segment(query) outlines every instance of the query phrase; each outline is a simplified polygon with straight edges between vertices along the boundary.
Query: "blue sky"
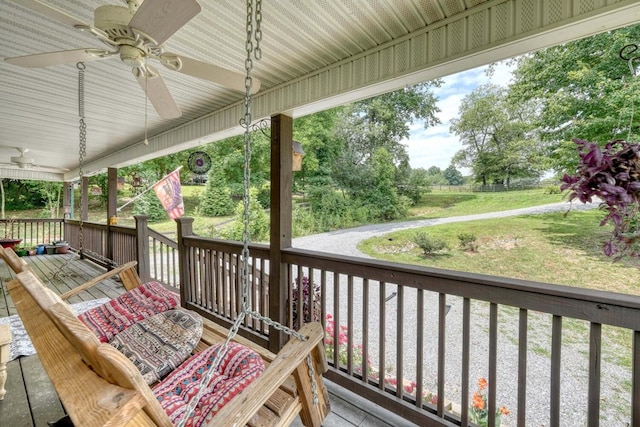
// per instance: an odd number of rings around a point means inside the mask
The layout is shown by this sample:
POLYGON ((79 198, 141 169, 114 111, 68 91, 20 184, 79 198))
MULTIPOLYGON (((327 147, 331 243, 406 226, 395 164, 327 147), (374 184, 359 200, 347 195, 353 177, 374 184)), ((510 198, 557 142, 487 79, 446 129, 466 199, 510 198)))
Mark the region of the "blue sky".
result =
MULTIPOLYGON (((449 132, 450 120, 458 116, 459 105, 464 97, 480 85, 487 83, 506 85, 511 81, 511 69, 505 64, 497 64, 493 76, 489 77, 485 74, 486 66, 445 77, 442 86, 433 90, 439 100, 437 104, 441 111, 437 115, 441 122, 438 126, 425 129, 422 120, 411 125, 409 139, 402 142, 407 146, 411 167, 427 169, 432 166, 436 166, 444 170, 449 166, 452 157, 462 146, 455 135, 449 132)), ((464 169, 460 171, 465 175, 470 172, 464 169)))

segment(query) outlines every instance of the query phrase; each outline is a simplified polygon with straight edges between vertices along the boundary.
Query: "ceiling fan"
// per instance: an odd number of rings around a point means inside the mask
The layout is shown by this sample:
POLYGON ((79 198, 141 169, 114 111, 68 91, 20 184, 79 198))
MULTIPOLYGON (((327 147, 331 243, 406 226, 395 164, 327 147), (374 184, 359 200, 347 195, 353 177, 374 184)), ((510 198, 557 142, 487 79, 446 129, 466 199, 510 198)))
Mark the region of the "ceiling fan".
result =
POLYGON ((44 166, 37 164, 33 158, 25 156, 28 151, 29 153, 29 149, 25 148, 17 147, 13 147, 18 151, 20 155, 18 156, 12 156, 10 159, 10 163, 0 163, 0 167, 5 166, 16 167, 20 169, 33 169, 49 171, 58 172, 65 172, 70 169, 44 166))
MULTIPOLYGON (((161 118, 176 118, 182 114, 179 108, 158 71, 147 63, 147 59, 157 60, 166 68, 212 82, 231 89, 245 91, 245 75, 188 57, 165 51, 162 44, 201 11, 201 7, 196 0, 123 0, 128 6, 107 5, 96 8, 94 12, 94 25, 89 25, 70 15, 40 0, 10 0, 14 3, 21 5, 79 30, 91 33, 110 48, 109 50, 90 48, 85 48, 15 57, 5 59, 8 63, 25 67, 43 67, 96 60, 119 56, 124 63, 130 66, 135 77, 161 118)), ((260 82, 253 78, 252 91, 256 92, 260 86, 260 82)))

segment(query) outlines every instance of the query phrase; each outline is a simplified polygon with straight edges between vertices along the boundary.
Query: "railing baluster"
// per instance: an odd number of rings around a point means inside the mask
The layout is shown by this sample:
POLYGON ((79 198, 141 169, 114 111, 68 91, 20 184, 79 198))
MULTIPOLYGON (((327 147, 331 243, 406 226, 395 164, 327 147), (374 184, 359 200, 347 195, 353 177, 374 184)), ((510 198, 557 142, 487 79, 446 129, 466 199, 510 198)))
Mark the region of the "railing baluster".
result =
POLYGON ((417 311, 416 328, 416 387, 415 391, 416 401, 416 406, 421 409, 423 404, 422 399, 424 389, 424 332, 425 328, 424 313, 424 290, 420 289, 416 289, 416 307, 417 311))
POLYGON ((334 292, 334 338, 333 336, 334 349, 333 353, 334 365, 336 369, 340 369, 339 354, 340 349, 339 346, 340 312, 340 283, 339 284, 340 276, 338 273, 334 272, 333 278, 334 292))
POLYGON ((470 362, 470 309, 470 298, 463 298, 462 339, 462 345, 461 388, 461 426, 467 426, 469 422, 468 416, 469 408, 469 384, 470 376, 469 372, 470 362))
POLYGON ((347 314, 347 326, 348 330, 347 335, 347 371, 349 375, 353 375, 353 365, 354 345, 353 334, 354 326, 353 328, 354 317, 353 312, 354 300, 353 277, 352 275, 349 275, 347 281, 347 305, 348 309, 347 314))
MULTIPOLYGON (((269 314, 268 305, 268 288, 269 290, 268 284, 266 264, 266 260, 262 258, 261 263, 261 282, 262 308, 261 313, 266 316, 270 315, 269 314)), ((263 323, 260 327, 260 331, 266 333, 268 332, 268 327, 263 323)))
POLYGON ((561 360, 562 326, 562 316, 553 315, 552 324, 551 366, 550 391, 550 426, 555 427, 560 425, 560 384, 561 360))
POLYGON ((526 408, 527 358, 528 336, 528 310, 524 309, 519 309, 519 328, 518 351, 518 395, 517 418, 517 427, 526 427, 526 408))
POLYGON ((320 300, 321 308, 321 316, 320 321, 326 329, 326 316, 327 312, 326 307, 327 292, 326 275, 326 270, 322 269, 321 272, 321 281, 320 288, 321 302, 320 300))
MULTIPOLYGON (((301 265, 298 265, 296 271, 296 278, 298 286, 298 302, 297 300, 298 307, 297 320, 299 329, 305 323, 303 306, 304 304, 303 279, 304 273, 301 265)), ((290 285, 288 288, 289 310, 289 324, 293 323, 292 322, 292 313, 291 313, 293 301, 292 294, 292 289, 290 285)), ((311 290, 312 283, 309 281, 308 284, 311 290)), ((308 280, 310 280, 309 276, 308 280)))
POLYGON ((442 293, 439 293, 438 317, 438 378, 437 393, 438 397, 437 402, 437 413, 440 418, 444 417, 444 410, 445 392, 444 388, 446 379, 445 373, 446 337, 446 294, 442 293))
POLYGON ((403 349, 404 343, 404 287, 396 284, 397 288, 397 312, 396 316, 397 320, 396 333, 396 380, 397 378, 396 395, 398 398, 402 398, 404 391, 404 376, 403 372, 404 368, 404 353, 403 349))
POLYGON ((369 343, 368 339, 369 331, 369 279, 363 279, 363 297, 362 306, 363 310, 362 315, 362 362, 361 366, 362 374, 362 378, 365 383, 368 383, 369 378, 368 377, 369 343))
POLYGON ((216 304, 215 300, 216 272, 215 255, 215 251, 208 249, 206 259, 207 265, 206 269, 207 273, 207 277, 205 281, 206 293, 206 307, 208 310, 215 311, 216 304))
POLYGON ((385 352, 386 348, 385 344, 386 328, 386 286, 385 282, 381 281, 379 283, 379 339, 378 349, 379 357, 378 369, 379 379, 379 390, 385 390, 385 360, 386 356, 385 352))
MULTIPOLYGON (((258 275, 259 269, 257 265, 258 261, 255 257, 251 257, 252 260, 251 265, 251 279, 249 289, 250 287, 250 309, 253 311, 259 312, 258 299, 259 295, 258 290, 258 284, 259 280, 258 275)), ((253 319, 252 329, 257 330, 259 326, 259 323, 257 319, 253 319)))
POLYGON ((494 303, 490 303, 490 313, 489 318, 490 322, 489 329, 489 367, 488 406, 488 422, 489 427, 495 427, 496 423, 496 408, 497 374, 497 348, 498 326, 498 306, 494 303))
POLYGON ((216 251, 216 290, 216 311, 219 313, 223 313, 224 309, 224 292, 223 288, 224 278, 225 254, 220 252, 221 251, 216 251))
POLYGON ((640 331, 633 331, 632 346, 632 392, 631 401, 636 403, 632 404, 631 422, 631 426, 635 427, 640 425, 640 405, 636 402, 640 402, 640 331))
POLYGON ((588 408, 588 427, 598 427, 600 416, 600 390, 601 368, 601 339, 602 337, 601 324, 595 323, 590 323, 590 341, 589 364, 588 408))

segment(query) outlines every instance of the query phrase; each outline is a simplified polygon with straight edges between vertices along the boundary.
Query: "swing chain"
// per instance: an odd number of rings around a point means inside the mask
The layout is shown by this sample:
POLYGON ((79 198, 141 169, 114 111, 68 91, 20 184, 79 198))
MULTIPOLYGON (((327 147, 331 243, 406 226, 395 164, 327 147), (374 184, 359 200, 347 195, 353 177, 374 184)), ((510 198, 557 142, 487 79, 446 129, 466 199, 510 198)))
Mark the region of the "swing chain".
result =
MULTIPOLYGON (((237 334, 240 326, 247 316, 303 341, 308 341, 308 337, 257 312, 249 309, 248 298, 250 226, 250 171, 252 140, 252 117, 251 110, 252 96, 251 92, 252 84, 253 54, 256 60, 260 60, 262 53, 260 47, 262 36, 261 26, 262 16, 261 8, 262 0, 247 0, 246 41, 245 46, 246 50, 245 67, 246 72, 244 104, 245 112, 239 123, 244 128, 243 143, 244 141, 243 212, 242 218, 243 224, 243 231, 242 235, 243 247, 241 253, 242 262, 241 273, 241 287, 242 299, 241 310, 228 332, 225 340, 222 344, 203 379, 201 384, 209 384, 213 375, 227 351, 229 343, 237 334), (255 49, 253 42, 254 37, 256 42, 255 49), (254 21, 256 26, 254 31, 254 21)), ((184 426, 195 409, 207 387, 202 387, 195 396, 191 397, 186 409, 178 425, 180 427, 184 426)), ((319 403, 317 386, 312 358, 309 354, 306 359, 308 371, 310 377, 314 405, 319 403)))
MULTIPOLYGON (((85 116, 84 103, 84 78, 85 64, 82 62, 78 62, 77 67, 79 71, 78 80, 78 96, 79 118, 79 173, 80 185, 84 187, 83 176, 84 178, 83 163, 86 156, 86 124, 84 120, 85 116)), ((83 209, 83 203, 80 203, 79 235, 79 248, 80 254, 82 257, 83 245, 83 218, 84 214, 83 209)))
MULTIPOLYGON (((87 128, 84 119, 85 115, 84 104, 84 88, 85 74, 84 74, 86 66, 83 62, 78 62, 76 66, 78 70, 78 103, 79 125, 79 175, 80 181, 82 184, 83 170, 82 166, 84 158, 86 155, 86 132, 87 128)), ((53 281, 59 280, 64 274, 66 268, 75 257, 74 255, 69 255, 65 260, 57 270, 57 271, 47 278, 47 282, 53 286, 53 281)), ((82 254, 83 241, 82 204, 81 202, 80 207, 79 238, 80 252, 82 254)))

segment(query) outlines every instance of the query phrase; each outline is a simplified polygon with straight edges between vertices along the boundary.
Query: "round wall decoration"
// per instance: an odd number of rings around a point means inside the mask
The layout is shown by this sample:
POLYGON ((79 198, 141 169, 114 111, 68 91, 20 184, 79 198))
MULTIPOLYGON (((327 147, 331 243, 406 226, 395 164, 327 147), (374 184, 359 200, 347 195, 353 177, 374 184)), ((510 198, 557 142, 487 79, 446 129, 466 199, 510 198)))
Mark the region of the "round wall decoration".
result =
POLYGON ((205 174, 210 170, 211 166, 211 159, 209 155, 205 152, 201 151, 196 151, 191 154, 188 159, 187 164, 190 171, 196 174, 205 174))

